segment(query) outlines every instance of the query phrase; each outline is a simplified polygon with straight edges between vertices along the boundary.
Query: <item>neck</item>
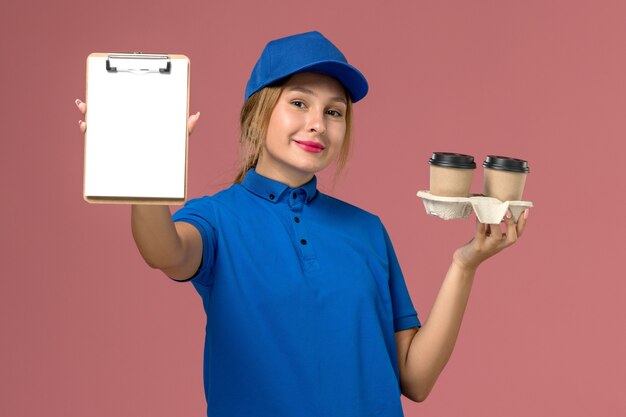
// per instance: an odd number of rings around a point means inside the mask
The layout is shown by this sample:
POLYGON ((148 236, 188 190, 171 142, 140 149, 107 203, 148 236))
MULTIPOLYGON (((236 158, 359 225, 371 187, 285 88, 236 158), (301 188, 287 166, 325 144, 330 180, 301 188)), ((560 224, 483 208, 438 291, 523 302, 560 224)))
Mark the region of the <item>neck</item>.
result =
POLYGON ((315 174, 292 170, 287 167, 279 167, 262 163, 261 157, 254 170, 259 174, 263 176, 287 185, 292 188, 297 188, 307 183, 312 180, 312 179, 315 174))

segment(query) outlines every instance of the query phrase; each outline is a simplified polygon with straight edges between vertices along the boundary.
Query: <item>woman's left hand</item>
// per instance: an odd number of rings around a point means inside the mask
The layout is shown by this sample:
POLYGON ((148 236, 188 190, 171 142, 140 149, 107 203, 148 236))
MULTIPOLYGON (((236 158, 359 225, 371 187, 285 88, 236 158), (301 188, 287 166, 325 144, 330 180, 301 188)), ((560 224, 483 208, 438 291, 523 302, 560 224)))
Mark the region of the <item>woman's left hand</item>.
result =
POLYGON ((499 224, 483 224, 476 220, 476 231, 472 240, 462 247, 456 250, 453 256, 453 262, 464 268, 474 270, 485 260, 506 248, 514 244, 523 233, 527 222, 528 214, 528 208, 519 217, 517 225, 508 211, 504 220, 505 232, 502 232, 499 224))

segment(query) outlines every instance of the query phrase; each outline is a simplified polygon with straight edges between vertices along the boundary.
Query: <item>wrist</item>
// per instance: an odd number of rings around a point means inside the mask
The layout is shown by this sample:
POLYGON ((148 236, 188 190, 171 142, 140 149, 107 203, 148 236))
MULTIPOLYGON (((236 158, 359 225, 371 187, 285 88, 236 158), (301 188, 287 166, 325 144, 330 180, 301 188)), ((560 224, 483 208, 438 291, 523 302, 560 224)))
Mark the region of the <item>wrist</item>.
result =
POLYGON ((453 266, 459 269, 463 272, 467 274, 474 274, 480 264, 480 262, 468 260, 461 252, 461 248, 453 253, 452 266, 453 266))

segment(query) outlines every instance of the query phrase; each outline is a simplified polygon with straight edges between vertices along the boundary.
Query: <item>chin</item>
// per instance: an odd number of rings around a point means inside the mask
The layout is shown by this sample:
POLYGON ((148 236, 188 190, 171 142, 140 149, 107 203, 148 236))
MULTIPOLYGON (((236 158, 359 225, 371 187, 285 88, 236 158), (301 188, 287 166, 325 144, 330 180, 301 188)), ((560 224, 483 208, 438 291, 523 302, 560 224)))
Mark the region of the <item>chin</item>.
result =
POLYGON ((325 165, 300 165, 297 169, 300 171, 304 173, 311 174, 317 174, 317 173, 322 171, 327 168, 328 164, 323 164, 325 165))

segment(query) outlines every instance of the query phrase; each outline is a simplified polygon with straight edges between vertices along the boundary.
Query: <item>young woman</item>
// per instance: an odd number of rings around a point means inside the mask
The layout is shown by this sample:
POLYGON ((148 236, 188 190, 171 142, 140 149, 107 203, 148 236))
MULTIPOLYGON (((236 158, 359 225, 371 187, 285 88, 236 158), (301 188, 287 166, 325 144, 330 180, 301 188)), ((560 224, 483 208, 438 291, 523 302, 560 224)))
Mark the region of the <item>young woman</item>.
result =
MULTIPOLYGON (((167 206, 132 205, 132 233, 147 264, 177 281, 191 281, 202 298, 207 317, 204 366, 205 392, 210 416, 343 416, 402 416, 400 393, 415 401, 425 400, 452 353, 477 267, 490 256, 513 244, 525 228, 527 211, 517 224, 507 215, 504 234, 498 225, 477 224, 474 239, 454 252, 450 266, 426 324, 418 320, 388 234, 377 216, 317 191, 315 175, 337 160, 337 170, 344 168, 349 151, 352 104, 366 95, 368 87, 364 76, 346 61, 340 51, 317 31, 274 40, 266 46, 248 81, 241 118, 242 167, 232 186, 216 194, 188 201, 172 218, 167 206)), ((189 131, 194 130, 198 114, 189 118, 189 131)), ((87 105, 77 100, 79 108, 84 115, 87 105)), ((83 132, 86 124, 78 121, 83 132)))

